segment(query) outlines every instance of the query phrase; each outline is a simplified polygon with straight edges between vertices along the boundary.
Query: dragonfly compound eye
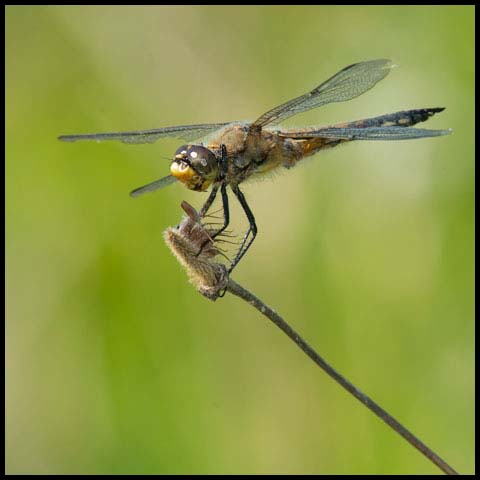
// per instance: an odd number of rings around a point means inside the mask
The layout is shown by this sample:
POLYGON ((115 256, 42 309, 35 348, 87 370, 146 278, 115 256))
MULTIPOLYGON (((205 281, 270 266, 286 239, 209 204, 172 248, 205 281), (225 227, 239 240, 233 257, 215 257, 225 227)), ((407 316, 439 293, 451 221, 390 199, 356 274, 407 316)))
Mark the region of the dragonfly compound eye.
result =
POLYGON ((170 168, 171 174, 187 186, 187 188, 198 191, 205 191, 216 178, 218 174, 218 162, 213 152, 207 148, 200 145, 185 145, 176 150, 175 156, 170 168))

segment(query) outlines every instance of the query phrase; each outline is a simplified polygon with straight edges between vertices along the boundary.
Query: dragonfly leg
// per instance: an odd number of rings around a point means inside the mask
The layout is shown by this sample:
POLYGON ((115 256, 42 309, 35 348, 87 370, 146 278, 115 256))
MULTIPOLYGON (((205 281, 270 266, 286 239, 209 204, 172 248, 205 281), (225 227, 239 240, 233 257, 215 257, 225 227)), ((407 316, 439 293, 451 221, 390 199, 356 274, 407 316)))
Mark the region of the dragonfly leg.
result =
MULTIPOLYGON (((208 211, 216 197, 219 187, 221 192, 224 222, 222 227, 221 227, 210 236, 212 240, 222 233, 228 226, 230 221, 229 206, 228 193, 227 195, 226 184, 223 182, 217 182, 214 186, 210 195, 200 212, 200 217, 204 217, 208 211)), ((221 168, 221 177, 223 178, 227 166, 226 161, 226 150, 225 145, 221 144, 222 151, 221 168)), ((201 253, 203 249, 210 240, 204 242, 197 254, 197 256, 201 253)))
MULTIPOLYGON (((227 154, 225 144, 221 144, 221 158, 219 159, 220 173, 219 177, 217 179, 207 200, 201 209, 199 213, 200 217, 204 217, 207 213, 215 199, 219 188, 223 183, 220 181, 224 179, 227 167, 227 154)), ((225 200, 224 198, 227 193, 222 191, 223 208, 225 209, 225 200)), ((227 210, 228 208, 228 198, 227 200, 227 210)))
POLYGON ((228 227, 230 218, 229 211, 229 204, 228 195, 226 189, 226 185, 222 183, 221 189, 222 203, 224 219, 224 223, 222 227, 214 233, 212 234, 212 238, 214 238, 221 234, 224 230, 228 227))
POLYGON ((220 183, 216 182, 218 183, 215 183, 209 196, 207 200, 200 210, 199 215, 200 217, 204 217, 210 208, 215 199, 218 192, 219 186, 220 188, 220 183))
POLYGON ((249 222, 249 227, 243 239, 242 243, 238 252, 228 271, 229 274, 249 249, 255 238, 258 230, 256 225, 254 216, 247 202, 245 197, 237 186, 232 188, 232 189, 243 209, 246 215, 249 222))
MULTIPOLYGON (((224 223, 222 227, 211 235, 212 239, 213 239, 219 235, 228 227, 230 218, 229 211, 229 205, 228 196, 226 188, 226 185, 223 181, 219 184, 221 185, 222 207, 223 209, 224 223)), ((219 161, 220 165, 220 180, 224 180, 228 165, 227 162, 227 152, 225 144, 221 144, 221 157, 219 161)))

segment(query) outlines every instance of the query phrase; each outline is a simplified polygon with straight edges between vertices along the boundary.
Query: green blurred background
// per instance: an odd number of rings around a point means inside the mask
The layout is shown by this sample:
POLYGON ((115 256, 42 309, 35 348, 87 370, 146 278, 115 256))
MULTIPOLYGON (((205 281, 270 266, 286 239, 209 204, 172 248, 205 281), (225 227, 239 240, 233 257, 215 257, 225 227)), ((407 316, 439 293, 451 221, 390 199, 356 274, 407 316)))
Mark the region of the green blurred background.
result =
MULTIPOLYGON (((358 61, 386 57, 400 65, 372 91, 355 100, 318 109, 290 121, 288 125, 327 124, 413 108, 446 106, 446 111, 430 120, 426 128, 454 128, 453 136, 407 142, 360 142, 327 152, 280 176, 243 188, 260 225, 258 239, 236 271, 234 277, 279 311, 324 357, 462 473, 474 473, 474 7, 332 7, 318 6, 216 7, 6 7, 6 442, 7 473, 68 474, 314 474, 428 474, 441 472, 313 365, 287 338, 250 307, 230 295, 214 303, 198 295, 163 242, 162 230, 179 222, 183 198, 198 208, 206 197, 178 186, 132 201, 129 190, 164 175, 179 141, 167 140, 148 145, 61 143, 55 138, 61 134, 154 128, 169 125, 248 119, 309 90, 345 66, 358 61)), ((237 233, 246 227, 239 209, 232 210, 237 233)))

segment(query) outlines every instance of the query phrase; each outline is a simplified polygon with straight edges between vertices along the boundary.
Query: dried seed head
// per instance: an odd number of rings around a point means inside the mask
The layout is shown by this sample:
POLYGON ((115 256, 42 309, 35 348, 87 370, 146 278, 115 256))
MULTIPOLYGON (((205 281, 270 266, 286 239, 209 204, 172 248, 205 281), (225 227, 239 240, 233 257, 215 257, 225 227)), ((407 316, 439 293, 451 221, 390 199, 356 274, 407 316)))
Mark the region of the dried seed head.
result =
POLYGON ((211 237, 211 231, 201 222, 201 218, 196 210, 184 200, 181 205, 187 215, 178 226, 166 228, 164 235, 167 245, 179 262, 186 270, 190 281, 197 289, 201 293, 208 298, 215 300, 226 286, 228 279, 228 274, 225 265, 215 262, 215 257, 220 253, 211 237))

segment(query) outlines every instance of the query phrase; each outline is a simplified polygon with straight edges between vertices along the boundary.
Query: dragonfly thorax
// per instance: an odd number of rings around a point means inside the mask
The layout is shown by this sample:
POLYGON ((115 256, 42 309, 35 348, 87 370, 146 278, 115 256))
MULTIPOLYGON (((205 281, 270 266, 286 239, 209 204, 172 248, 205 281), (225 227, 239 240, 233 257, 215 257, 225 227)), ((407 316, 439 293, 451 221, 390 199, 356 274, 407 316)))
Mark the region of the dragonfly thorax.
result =
POLYGON ((218 161, 214 153, 206 147, 199 145, 182 145, 175 153, 170 169, 171 175, 175 177, 180 181, 186 185, 189 189, 197 191, 205 191, 218 176, 219 172, 219 168, 218 161))

